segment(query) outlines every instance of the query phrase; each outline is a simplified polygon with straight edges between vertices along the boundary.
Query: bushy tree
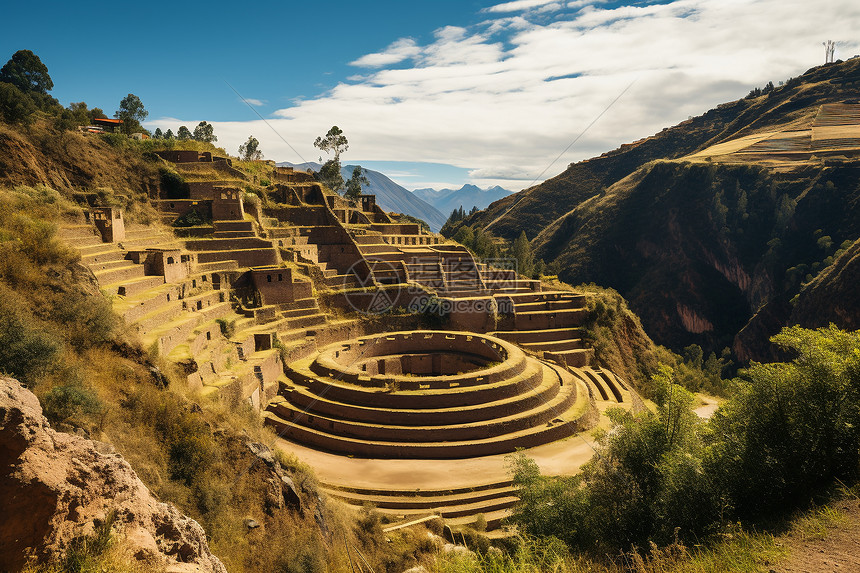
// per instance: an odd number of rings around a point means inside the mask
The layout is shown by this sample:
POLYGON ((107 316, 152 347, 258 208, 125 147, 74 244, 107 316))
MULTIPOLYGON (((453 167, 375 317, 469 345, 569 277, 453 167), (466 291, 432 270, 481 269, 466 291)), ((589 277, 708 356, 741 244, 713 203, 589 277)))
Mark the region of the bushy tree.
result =
POLYGON ((164 137, 165 139, 170 140, 175 139, 175 136, 171 129, 168 129, 165 133, 164 137))
POLYGON ((339 163, 340 154, 348 150, 348 141, 342 130, 336 126, 332 126, 325 136, 317 137, 313 145, 327 153, 333 152, 335 161, 339 163))
POLYGON ((177 134, 177 139, 183 141, 192 139, 192 134, 190 130, 185 126, 183 125, 179 127, 177 134))
POLYGON ((795 357, 790 362, 755 364, 741 374, 736 395, 717 411, 712 421, 713 435, 708 462, 717 477, 724 496, 731 499, 737 513, 748 517, 781 510, 808 497, 835 477, 843 479, 856 475, 860 454, 860 332, 844 332, 832 326, 812 331, 795 326, 785 329, 771 340, 795 357))
POLYGON ((21 309, 21 301, 4 285, 0 285, 0 338, 5 342, 0 345, 0 372, 16 377, 26 386, 33 387, 40 377, 53 367, 62 351, 62 343, 57 337, 45 331, 39 324, 34 322, 33 317, 21 309))
POLYGON ((4 122, 14 124, 28 121, 32 113, 36 111, 36 106, 31 98, 17 87, 10 83, 0 82, 0 117, 4 122))
POLYGON ((12 57, 0 70, 0 82, 10 83, 24 92, 33 92, 44 94, 53 89, 53 83, 48 73, 48 69, 38 56, 29 50, 18 50, 12 57))
POLYGON ((101 108, 95 107, 89 110, 90 122, 92 123, 94 119, 105 119, 108 117, 101 108))
POLYGON ((363 175, 363 171, 360 166, 356 166, 353 170, 351 177, 345 184, 346 189, 344 196, 349 199, 355 199, 361 195, 362 189, 362 185, 366 186, 370 184, 366 176, 363 175))
POLYGON ((238 151, 241 158, 247 161, 261 159, 263 155, 259 148, 259 142, 252 134, 246 142, 240 145, 238 151))
POLYGON ((130 93, 120 101, 119 109, 115 113, 114 117, 123 121, 123 132, 129 134, 140 131, 142 128, 140 124, 148 115, 148 113, 139 97, 130 93))
POLYGON ((579 548, 598 552, 645 544, 651 540, 663 543, 672 541, 677 526, 683 538, 699 533, 718 516, 709 476, 702 471, 700 454, 702 443, 697 430, 700 423, 692 410, 693 396, 672 381, 673 371, 665 365, 655 377, 658 408, 656 414, 649 411, 634 413, 618 408, 607 410, 613 427, 599 436, 595 456, 575 478, 548 478, 537 475, 532 462, 522 456, 514 461, 514 479, 524 503, 515 510, 513 520, 531 533, 556 536, 579 548))
POLYGON ((155 133, 154 131, 153 138, 156 139, 162 139, 164 138, 164 134, 161 129, 162 128, 156 128, 155 133))
MULTIPOLYGON (((860 465, 860 332, 844 332, 832 326, 816 330, 788 327, 771 340, 794 357, 784 363, 754 364, 735 381, 736 393, 723 403, 709 423, 700 422, 692 410, 693 397, 675 382, 675 372, 665 364, 653 378, 657 413, 609 409, 612 428, 599 436, 595 456, 574 479, 541 477, 532 462, 521 456, 514 462, 514 476, 522 502, 512 519, 528 532, 556 536, 585 550, 616 551, 650 542, 671 543, 676 529, 682 540, 694 539, 738 518, 764 521, 777 514, 790 513, 837 480, 855 479, 860 465)), ((690 346, 686 352, 691 363, 702 362, 702 352, 690 346)))
POLYGON ((63 422, 81 415, 98 413, 103 409, 104 405, 93 390, 77 383, 72 383, 56 386, 49 391, 42 400, 45 416, 52 422, 63 422))
POLYGON ((217 141, 217 136, 214 135, 214 127, 206 121, 201 121, 195 128, 192 136, 194 140, 211 143, 217 141))
POLYGON ((98 108, 94 108, 90 111, 85 102, 71 102, 67 108, 62 110, 56 119, 55 126, 59 129, 73 129, 79 126, 83 126, 91 124, 94 118, 105 117, 103 112, 98 108))
POLYGON ((345 184, 341 171, 340 162, 334 159, 331 159, 322 165, 318 174, 317 173, 318 180, 331 190, 335 192, 339 192, 344 188, 345 184))

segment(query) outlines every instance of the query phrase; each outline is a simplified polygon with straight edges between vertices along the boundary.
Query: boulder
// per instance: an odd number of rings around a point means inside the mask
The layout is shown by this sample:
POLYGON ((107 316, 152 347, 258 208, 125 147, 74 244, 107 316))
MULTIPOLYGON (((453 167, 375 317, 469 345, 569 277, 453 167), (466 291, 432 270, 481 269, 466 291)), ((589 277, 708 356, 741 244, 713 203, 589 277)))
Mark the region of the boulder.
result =
POLYGON ((130 465, 107 445, 76 435, 57 432, 50 427, 35 395, 13 379, 0 376, 0 524, 0 570, 20 570, 29 554, 44 563, 63 556, 73 539, 93 533, 96 524, 103 522, 110 513, 115 515, 114 527, 124 539, 123 544, 136 559, 149 562, 175 573, 190 571, 226 573, 224 565, 210 552, 204 530, 196 521, 182 514, 172 505, 158 502, 140 480, 130 465))

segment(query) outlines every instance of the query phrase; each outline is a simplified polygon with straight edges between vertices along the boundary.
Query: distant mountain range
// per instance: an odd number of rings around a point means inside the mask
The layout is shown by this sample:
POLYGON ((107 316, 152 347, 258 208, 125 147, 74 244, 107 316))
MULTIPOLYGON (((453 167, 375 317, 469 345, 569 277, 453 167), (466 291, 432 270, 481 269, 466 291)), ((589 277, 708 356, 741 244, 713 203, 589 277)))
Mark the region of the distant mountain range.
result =
POLYGON ((436 190, 431 188, 415 189, 413 194, 434 207, 444 214, 446 219, 454 209, 458 209, 462 206, 467 213, 474 207, 484 209, 492 203, 513 193, 499 186, 483 189, 471 184, 466 184, 459 189, 446 189, 436 190))
MULTIPOLYGON (((447 215, 445 215, 432 205, 393 181, 382 173, 364 168, 364 174, 370 185, 362 185, 362 192, 375 195, 377 203, 381 208, 387 211, 407 214, 427 222, 433 232, 438 232, 447 219, 447 215)), ((315 162, 295 164, 288 162, 279 162, 277 166, 289 166, 302 170, 311 169, 317 172, 322 165, 315 162)), ((343 165, 341 172, 345 180, 350 178, 356 165, 343 165)))

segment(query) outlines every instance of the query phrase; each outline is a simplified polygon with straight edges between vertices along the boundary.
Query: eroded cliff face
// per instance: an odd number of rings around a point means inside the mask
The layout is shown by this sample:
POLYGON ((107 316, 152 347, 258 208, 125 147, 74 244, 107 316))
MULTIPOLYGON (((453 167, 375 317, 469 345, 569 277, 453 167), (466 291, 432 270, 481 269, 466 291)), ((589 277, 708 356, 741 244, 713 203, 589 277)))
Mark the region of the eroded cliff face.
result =
POLYGON ((860 240, 857 240, 800 292, 791 311, 790 322, 808 328, 823 327, 833 323, 847 330, 860 329, 860 240))
MULTIPOLYGON (((714 165, 683 161, 654 162, 562 217, 537 237, 538 256, 561 263, 560 277, 571 284, 592 283, 612 287, 624 296, 654 341, 678 350, 690 344, 699 344, 708 352, 732 348, 740 360, 768 358, 768 340, 789 319, 785 307, 810 272, 814 273, 845 239, 854 240, 860 232, 860 204, 855 200, 860 189, 860 165, 849 163, 823 169, 804 167, 787 171, 752 165, 714 165), (755 319, 756 312, 766 309, 767 313, 755 319)), ((836 324, 848 327, 840 317, 836 324)))
POLYGON ((65 553, 73 539, 92 534, 96 525, 105 521, 109 514, 115 514, 114 528, 133 558, 178 573, 187 571, 226 573, 226 567, 210 552, 203 527, 171 505, 158 502, 140 480, 127 462, 107 444, 52 430, 45 418, 36 396, 14 379, 2 377, 0 381, 0 524, 0 570, 16 571, 22 567, 29 555, 41 562, 58 559, 65 553))

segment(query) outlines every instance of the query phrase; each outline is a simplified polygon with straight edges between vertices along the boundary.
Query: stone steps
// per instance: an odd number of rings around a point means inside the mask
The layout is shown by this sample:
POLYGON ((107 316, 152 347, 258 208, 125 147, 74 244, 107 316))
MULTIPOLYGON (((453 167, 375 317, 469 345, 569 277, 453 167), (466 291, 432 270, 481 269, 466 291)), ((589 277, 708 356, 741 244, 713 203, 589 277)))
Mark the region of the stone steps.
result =
POLYGON ((619 403, 625 403, 625 393, 629 402, 629 393, 623 388, 615 377, 607 375, 605 370, 586 367, 576 368, 574 367, 569 367, 570 370, 591 384, 597 391, 601 399, 605 401, 613 401, 619 403))
POLYGON ((492 383, 468 386, 455 386, 448 388, 424 389, 412 391, 390 391, 383 387, 363 386, 349 383, 341 379, 317 375, 308 369, 309 359, 287 365, 286 374, 293 382, 303 385, 312 393, 326 396, 329 400, 363 405, 374 408, 395 409, 462 408, 493 401, 520 394, 533 390, 541 384, 540 371, 530 360, 528 366, 520 373, 492 383))
MULTIPOLYGON (((276 403, 270 410, 280 417, 309 428, 319 429, 325 431, 334 431, 341 437, 397 443, 402 442, 450 442, 482 439, 492 435, 503 434, 510 434, 550 422, 570 409, 576 400, 575 386, 569 383, 560 389, 552 399, 543 402, 528 410, 520 411, 509 415, 480 421, 441 425, 394 425, 389 419, 384 423, 365 423, 307 413, 300 409, 291 407, 285 402, 276 403)), ((434 420, 437 424, 443 420, 440 415, 434 420)))
POLYGON ((500 331, 489 333, 493 336, 519 344, 524 344, 546 342, 554 342, 571 339, 579 339, 583 332, 577 328, 560 328, 558 329, 528 330, 500 331))
POLYGON ((370 423, 377 421, 382 417, 388 422, 401 425, 419 425, 448 424, 458 421, 478 422, 503 417, 514 411, 523 411, 531 409, 555 397, 558 393, 560 387, 556 381, 547 377, 535 388, 515 395, 497 400, 465 406, 417 409, 413 408, 393 408, 369 407, 364 405, 333 400, 324 394, 317 394, 297 384, 281 390, 281 396, 293 407, 311 414, 336 417, 347 420, 370 423))
POLYGON ((526 349, 557 353, 560 352, 575 350, 579 350, 585 348, 583 341, 577 338, 575 338, 561 340, 534 342, 528 343, 520 342, 519 345, 526 349))
MULTIPOLYGON (((472 501, 465 499, 454 505, 449 504, 436 507, 400 508, 395 511, 387 511, 383 513, 404 518, 412 518, 426 514, 430 512, 447 520, 458 518, 468 518, 463 525, 474 522, 477 515, 499 512, 511 508, 520 501, 514 494, 502 497, 494 497, 486 500, 472 501)), ((349 505, 360 507, 360 504, 351 503, 345 499, 349 505)), ((488 522, 488 529, 491 524, 488 522)))
POLYGON ((137 279, 122 281, 100 287, 109 294, 116 294, 127 297, 135 296, 146 291, 164 284, 164 276, 144 276, 137 279))
POLYGON ((594 352, 592 348, 581 348, 579 349, 552 351, 544 351, 544 358, 555 361, 561 364, 578 367, 586 366, 591 362, 594 352))
POLYGON ((228 251, 254 249, 272 248, 271 241, 258 238, 254 236, 249 237, 233 238, 223 238, 201 239, 189 240, 185 241, 186 248, 191 251, 228 251))
POLYGON ((126 254, 124 251, 111 244, 103 244, 106 248, 90 251, 86 254, 81 254, 81 262, 87 266, 103 263, 125 260, 126 254))
POLYGON ((244 249, 205 251, 197 251, 197 257, 198 263, 208 263, 230 261, 235 261, 239 267, 248 267, 265 266, 278 264, 278 259, 277 254, 273 248, 244 249))
POLYGON ((516 312, 514 318, 515 328, 518 330, 541 330, 580 326, 587 315, 587 309, 583 308, 577 308, 575 309, 565 309, 550 311, 538 311, 516 312))
POLYGON ((197 270, 200 272, 206 273, 230 271, 235 271, 239 269, 237 261, 230 259, 204 263, 200 263, 198 258, 197 270))
POLYGON ((132 264, 128 259, 111 257, 112 260, 104 260, 96 262, 92 262, 88 264, 89 268, 98 277, 98 273, 104 273, 107 271, 114 270, 120 268, 126 267, 132 264))
POLYGON ((105 270, 95 271, 94 274, 100 285, 108 285, 115 283, 132 281, 134 279, 145 277, 145 271, 143 265, 133 263, 130 261, 123 261, 124 264, 105 270))
POLYGON ((581 430, 575 419, 571 420, 560 416, 545 425, 530 428, 516 432, 482 439, 440 442, 386 442, 345 437, 333 433, 311 428, 289 421, 283 420, 268 410, 265 415, 267 421, 281 437, 294 440, 324 450, 339 452, 359 457, 381 458, 454 459, 511 453, 520 448, 528 448, 565 438, 581 430))

